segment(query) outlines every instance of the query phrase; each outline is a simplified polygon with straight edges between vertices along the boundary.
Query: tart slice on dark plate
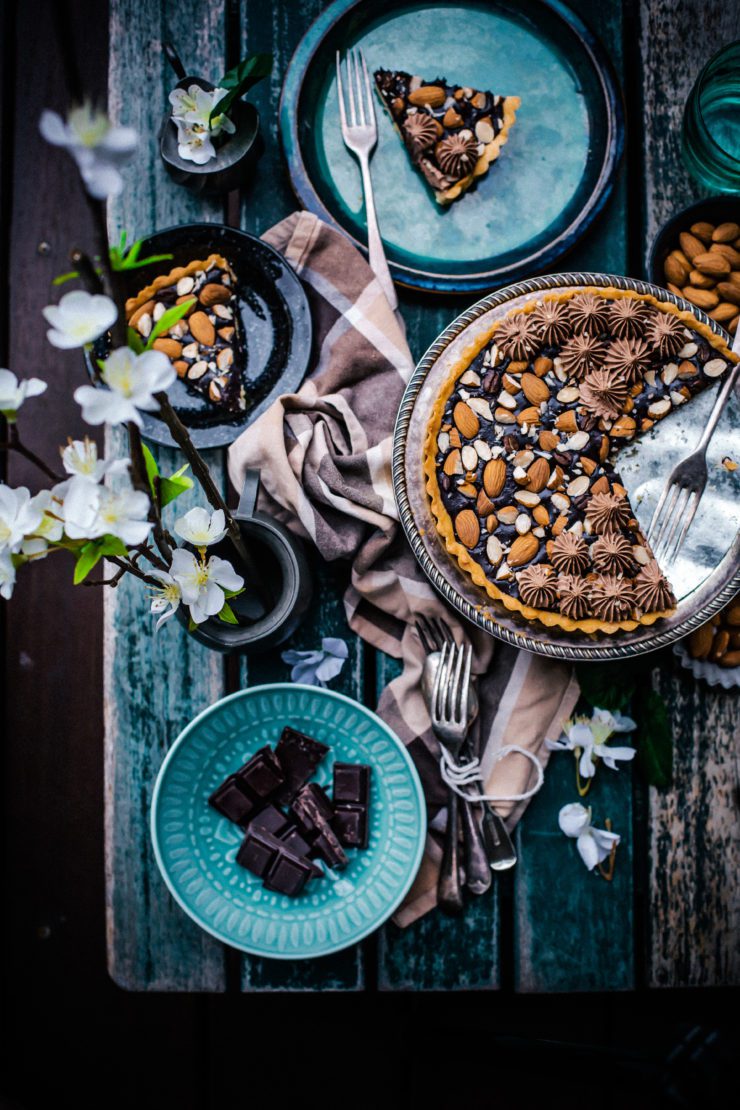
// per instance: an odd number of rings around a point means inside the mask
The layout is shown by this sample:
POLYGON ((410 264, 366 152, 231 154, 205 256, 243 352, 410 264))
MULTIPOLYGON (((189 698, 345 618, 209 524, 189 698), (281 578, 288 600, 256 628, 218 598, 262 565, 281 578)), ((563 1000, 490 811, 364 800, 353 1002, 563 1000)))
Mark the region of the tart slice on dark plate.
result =
POLYGON ((154 340, 153 347, 164 352, 170 358, 178 375, 190 390, 203 396, 213 405, 230 414, 242 412, 246 407, 244 376, 246 365, 246 348, 243 342, 236 291, 236 278, 226 258, 214 253, 204 260, 195 260, 156 278, 152 283, 126 302, 127 323, 146 339, 162 314, 175 304, 191 300, 195 301, 186 316, 172 326, 167 333, 154 340))
POLYGON ((438 204, 447 205, 459 198, 477 178, 487 173, 489 166, 497 159, 514 123, 521 99, 516 96, 503 96, 451 83, 441 77, 429 82, 405 72, 380 69, 374 73, 377 90, 403 141, 413 163, 432 189, 438 204))

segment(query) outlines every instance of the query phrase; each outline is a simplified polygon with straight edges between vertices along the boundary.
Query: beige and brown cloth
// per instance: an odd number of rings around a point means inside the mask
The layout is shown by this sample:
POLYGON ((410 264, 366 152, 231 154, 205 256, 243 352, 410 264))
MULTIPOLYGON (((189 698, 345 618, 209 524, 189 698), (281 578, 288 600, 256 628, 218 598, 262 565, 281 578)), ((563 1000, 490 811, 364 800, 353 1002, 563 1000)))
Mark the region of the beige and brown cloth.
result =
MULTIPOLYGON (((391 479, 391 449, 396 412, 414 364, 401 326, 364 258, 345 237, 309 213, 299 212, 267 231, 263 238, 281 252, 299 275, 310 301, 314 328, 313 371, 297 393, 282 396, 234 443, 229 452, 229 475, 238 490, 248 468, 261 470, 261 506, 314 545, 325 561, 352 560, 351 582, 344 599, 350 627, 372 646, 403 661, 403 672, 382 692, 377 711, 408 747, 421 776, 427 800, 430 828, 425 859, 412 889, 393 920, 405 927, 434 906, 448 791, 439 772, 439 752, 420 687, 424 651, 413 626, 417 614, 444 616, 459 641, 465 635, 473 642, 480 708, 477 724, 485 793, 508 796, 527 792, 537 775, 530 760, 514 753, 496 761, 502 747, 514 743, 533 753, 544 765, 548 756, 543 739, 556 736, 579 696, 571 668, 498 643, 447 608, 421 572, 400 528, 391 479)), ((495 806, 511 827, 522 814, 526 801, 495 806)))

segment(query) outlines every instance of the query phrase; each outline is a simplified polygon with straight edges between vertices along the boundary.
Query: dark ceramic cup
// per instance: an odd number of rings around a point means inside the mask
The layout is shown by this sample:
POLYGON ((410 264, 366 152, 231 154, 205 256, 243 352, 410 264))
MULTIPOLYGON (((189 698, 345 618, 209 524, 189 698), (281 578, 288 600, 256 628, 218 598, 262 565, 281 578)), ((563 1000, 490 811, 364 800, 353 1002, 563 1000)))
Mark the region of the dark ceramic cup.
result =
MULTIPOLYGON (((209 618, 190 633, 194 638, 212 649, 225 653, 261 653, 284 643, 303 619, 311 599, 313 590, 311 575, 302 541, 280 523, 255 509, 259 485, 259 473, 252 470, 247 473, 237 512, 233 515, 260 573, 268 610, 253 618, 254 597, 250 594, 248 581, 245 593, 229 602, 237 617, 246 618, 245 623, 238 625, 227 624, 217 618, 209 618)), ((242 573, 230 542, 226 539, 209 549, 209 553, 228 559, 238 572, 242 573)), ((187 624, 187 613, 180 607, 177 612, 183 623, 187 624)))
MULTIPOLYGON (((216 146, 216 156, 201 166, 181 158, 178 152, 177 129, 169 110, 164 117, 159 135, 160 155, 169 175, 178 183, 198 194, 207 195, 222 194, 243 186, 252 176, 263 147, 259 131, 259 114, 252 104, 239 100, 232 105, 229 115, 237 130, 216 146)), ((164 44, 164 50, 178 78, 177 88, 185 89, 194 84, 207 91, 212 91, 215 86, 201 77, 187 75, 178 55, 170 44, 164 44)))

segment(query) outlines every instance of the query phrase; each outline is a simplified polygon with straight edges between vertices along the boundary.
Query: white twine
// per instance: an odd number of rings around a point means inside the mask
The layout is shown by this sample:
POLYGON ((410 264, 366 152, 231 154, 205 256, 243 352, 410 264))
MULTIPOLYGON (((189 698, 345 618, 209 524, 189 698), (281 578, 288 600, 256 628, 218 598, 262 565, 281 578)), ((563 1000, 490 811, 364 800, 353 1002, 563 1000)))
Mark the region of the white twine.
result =
POLYGON ((541 763, 532 752, 518 745, 504 745, 495 755, 494 765, 509 754, 517 753, 529 759, 536 767, 537 779, 535 785, 525 792, 507 795, 498 795, 475 793, 463 788, 474 782, 485 782, 481 773, 479 759, 475 758, 464 764, 457 764, 445 747, 441 748, 440 770, 443 779, 455 793, 471 802, 516 802, 526 800, 534 796, 541 788, 544 782, 544 773, 541 763))

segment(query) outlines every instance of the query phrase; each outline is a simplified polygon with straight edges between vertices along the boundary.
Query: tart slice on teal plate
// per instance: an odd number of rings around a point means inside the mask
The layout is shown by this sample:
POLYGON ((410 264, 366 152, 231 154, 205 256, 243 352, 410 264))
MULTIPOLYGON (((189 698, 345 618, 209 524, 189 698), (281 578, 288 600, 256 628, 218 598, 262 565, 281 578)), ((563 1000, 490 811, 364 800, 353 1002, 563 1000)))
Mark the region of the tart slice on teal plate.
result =
POLYGON ((379 69, 373 74, 379 94, 404 143, 413 163, 432 189, 438 204, 447 205, 459 198, 477 178, 487 173, 490 165, 497 159, 514 123, 521 99, 516 96, 505 96, 450 83, 443 77, 430 82, 404 72, 379 69))

